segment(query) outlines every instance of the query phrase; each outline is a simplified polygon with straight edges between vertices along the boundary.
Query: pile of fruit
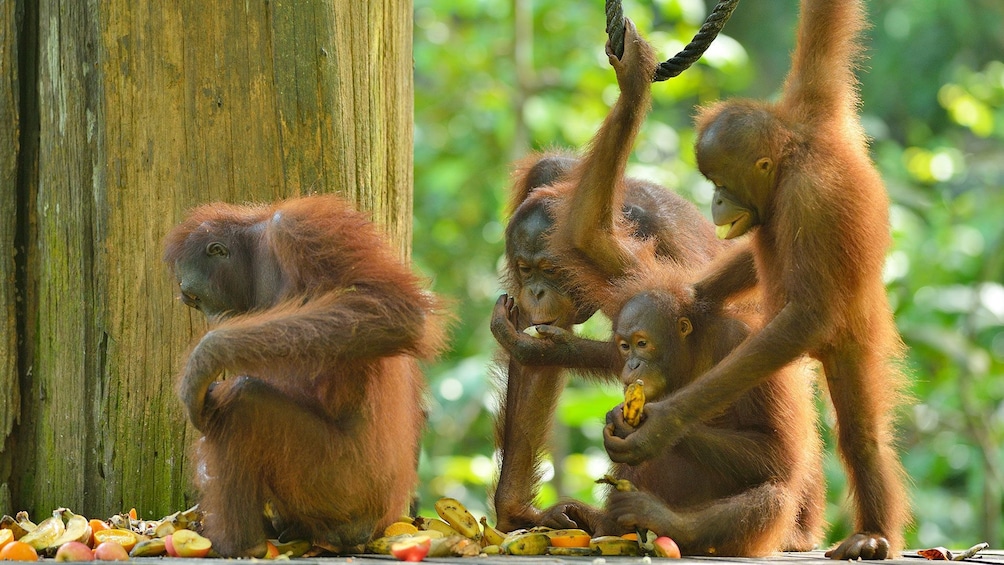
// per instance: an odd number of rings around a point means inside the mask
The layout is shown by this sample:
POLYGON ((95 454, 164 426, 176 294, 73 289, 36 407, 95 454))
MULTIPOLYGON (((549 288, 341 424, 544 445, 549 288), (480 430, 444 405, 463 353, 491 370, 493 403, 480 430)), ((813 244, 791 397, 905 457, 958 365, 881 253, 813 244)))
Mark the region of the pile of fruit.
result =
POLYGON ((373 540, 365 548, 370 553, 389 554, 402 561, 420 561, 427 557, 436 557, 492 555, 549 555, 572 556, 612 555, 635 556, 648 555, 659 557, 680 558, 680 551, 675 542, 667 537, 658 537, 649 532, 619 536, 605 536, 593 538, 582 529, 553 529, 541 527, 504 533, 489 525, 484 517, 479 521, 458 501, 452 498, 441 498, 434 506, 441 519, 420 517, 404 518, 386 528, 384 537, 373 540))
MULTIPOLYGON (((389 526, 383 536, 366 544, 365 552, 391 555, 402 561, 421 561, 427 557, 467 557, 483 555, 551 555, 574 556, 606 555, 680 557, 678 546, 669 537, 656 537, 650 532, 593 538, 582 529, 553 529, 541 527, 504 533, 489 525, 484 517, 479 522, 458 500, 443 497, 434 505, 439 518, 405 517, 389 526)), ((156 520, 138 520, 134 509, 106 520, 88 519, 63 508, 55 510, 52 516, 37 524, 33 523, 26 512, 0 518, 0 561, 37 561, 40 556, 53 557, 58 561, 127 560, 131 557, 171 556, 193 558, 214 557, 211 541, 199 534, 202 516, 197 507, 156 520)), ((303 540, 284 543, 269 539, 263 551, 262 558, 298 557, 321 554, 325 549, 303 540)), ((633 488, 625 481, 616 481, 608 477, 602 480, 620 488, 633 488)))
POLYGON ((160 520, 137 520, 135 510, 114 516, 108 520, 88 519, 65 508, 54 510, 52 516, 35 525, 26 512, 19 512, 14 518, 6 515, 0 520, 0 560, 35 561, 41 556, 54 557, 56 561, 126 560, 132 557, 167 555, 181 557, 204 557, 211 551, 211 542, 190 528, 198 525, 201 515, 197 508, 175 513, 160 520))

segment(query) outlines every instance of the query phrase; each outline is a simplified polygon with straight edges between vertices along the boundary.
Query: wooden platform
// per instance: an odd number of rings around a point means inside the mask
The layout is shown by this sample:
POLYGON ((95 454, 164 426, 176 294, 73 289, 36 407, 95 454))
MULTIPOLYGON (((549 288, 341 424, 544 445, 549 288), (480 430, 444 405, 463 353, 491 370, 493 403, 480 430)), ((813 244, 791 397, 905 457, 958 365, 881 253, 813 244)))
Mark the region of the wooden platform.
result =
MULTIPOLYGON (((432 564, 455 565, 637 565, 652 563, 736 563, 780 563, 796 565, 834 565, 834 561, 825 558, 823 550, 810 552, 785 553, 763 558, 723 558, 701 557, 672 560, 638 557, 609 557, 493 556, 462 558, 429 558, 423 562, 432 564)), ((391 563, 401 563, 389 556, 375 555, 359 555, 340 557, 318 557, 293 559, 288 562, 306 565, 387 565, 391 563)), ((155 562, 161 565, 168 563, 172 565, 219 565, 222 559, 134 558, 135 562, 155 562)), ((965 561, 969 563, 983 563, 1004 565, 1004 550, 988 549, 965 561)), ((900 558, 870 563, 881 563, 889 565, 921 565, 927 563, 948 563, 929 561, 917 555, 915 550, 905 552, 900 558)), ((949 548, 961 551, 966 548, 949 548)), ((258 560, 250 560, 261 563, 265 562, 258 560)))

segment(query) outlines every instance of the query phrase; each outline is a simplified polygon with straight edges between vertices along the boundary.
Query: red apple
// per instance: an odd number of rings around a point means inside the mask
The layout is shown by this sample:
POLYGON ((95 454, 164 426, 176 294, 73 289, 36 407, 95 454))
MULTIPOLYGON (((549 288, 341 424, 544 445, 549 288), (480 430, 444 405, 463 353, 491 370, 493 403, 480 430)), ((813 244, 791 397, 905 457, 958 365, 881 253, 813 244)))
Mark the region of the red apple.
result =
POLYGON ((677 559, 681 557, 681 552, 678 546, 674 540, 666 536, 662 536, 655 539, 653 543, 656 556, 660 557, 677 559))
POLYGON ((180 529, 169 535, 164 538, 166 552, 173 557, 198 558, 205 557, 210 551, 212 544, 210 540, 193 531, 185 529, 180 529))
POLYGON ((83 561, 93 561, 95 557, 90 547, 82 542, 76 541, 72 541, 63 544, 59 547, 55 555, 55 561, 59 562, 70 561, 68 562, 83 561))
POLYGON ((120 544, 113 542, 107 541, 99 544, 93 551, 94 558, 98 560, 111 561, 128 561, 129 557, 128 552, 120 544))
POLYGON ((431 539, 424 536, 418 536, 398 542, 391 545, 391 554, 398 560, 410 562, 418 562, 423 561, 430 549, 431 545, 431 539))

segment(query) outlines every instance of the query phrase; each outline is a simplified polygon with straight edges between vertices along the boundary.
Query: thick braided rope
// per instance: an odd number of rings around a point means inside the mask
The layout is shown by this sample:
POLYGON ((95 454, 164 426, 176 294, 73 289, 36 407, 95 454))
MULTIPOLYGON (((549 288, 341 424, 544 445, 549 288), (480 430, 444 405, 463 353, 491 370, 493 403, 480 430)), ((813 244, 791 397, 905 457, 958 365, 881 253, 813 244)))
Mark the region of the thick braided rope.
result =
MULTIPOLYGON (((688 68, 702 56, 723 28, 740 0, 720 0, 700 29, 689 44, 673 57, 657 66, 653 82, 663 81, 678 75, 688 68)), ((623 55, 624 45, 624 17, 620 0, 605 0, 605 9, 607 22, 606 26, 609 42, 615 55, 619 58, 623 55)))

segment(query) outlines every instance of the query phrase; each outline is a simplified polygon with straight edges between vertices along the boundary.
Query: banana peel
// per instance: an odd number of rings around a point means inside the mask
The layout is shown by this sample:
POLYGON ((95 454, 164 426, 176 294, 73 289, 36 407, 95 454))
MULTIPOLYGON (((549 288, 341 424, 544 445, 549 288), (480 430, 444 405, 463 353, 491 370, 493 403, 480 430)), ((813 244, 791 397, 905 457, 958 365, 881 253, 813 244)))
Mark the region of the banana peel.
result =
POLYGON ((485 516, 480 519, 483 532, 483 541, 488 545, 501 545, 505 538, 505 534, 496 528, 489 525, 485 516))
POLYGON ((601 537, 590 539, 589 548, 596 554, 607 556, 637 556, 641 555, 641 549, 637 541, 632 539, 627 539, 617 536, 601 536, 601 537))
POLYGON ((478 522, 463 504, 454 498, 444 497, 436 501, 434 506, 437 513, 444 520, 455 530, 462 535, 473 540, 479 540, 481 536, 481 530, 478 522))
POLYGON ((369 553, 389 555, 392 544, 414 537, 408 534, 398 534, 400 535, 386 536, 374 539, 368 542, 365 546, 365 550, 369 553))
POLYGON ((160 537, 141 541, 136 544, 129 553, 129 557, 157 557, 166 554, 166 541, 160 537))
POLYGON ((547 555, 576 557, 589 556, 594 555, 593 550, 587 546, 588 547, 564 547, 552 546, 547 549, 547 555))
POLYGON ((627 479, 619 479, 609 474, 607 474, 595 481, 598 484, 608 484, 612 486, 617 490, 621 492, 634 492, 638 489, 627 479))
POLYGON ((639 379, 625 387, 625 398, 623 406, 623 417, 625 422, 633 427, 638 427, 641 422, 644 410, 645 399, 644 385, 643 380, 639 379))
POLYGON ((65 525, 62 519, 58 516, 53 516, 44 520, 33 530, 21 538, 21 541, 28 544, 37 551, 41 551, 49 547, 65 533, 65 525))
POLYGON ((540 532, 528 532, 507 536, 500 546, 501 553, 511 555, 544 555, 550 546, 550 540, 546 533, 540 532))

